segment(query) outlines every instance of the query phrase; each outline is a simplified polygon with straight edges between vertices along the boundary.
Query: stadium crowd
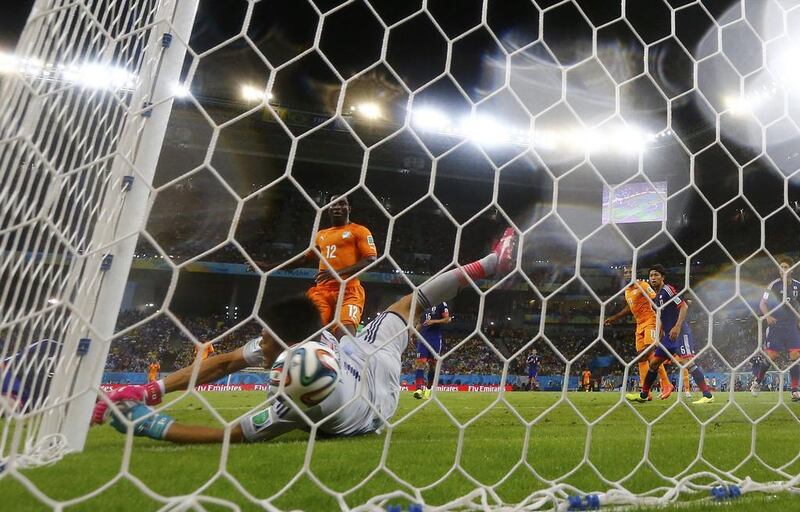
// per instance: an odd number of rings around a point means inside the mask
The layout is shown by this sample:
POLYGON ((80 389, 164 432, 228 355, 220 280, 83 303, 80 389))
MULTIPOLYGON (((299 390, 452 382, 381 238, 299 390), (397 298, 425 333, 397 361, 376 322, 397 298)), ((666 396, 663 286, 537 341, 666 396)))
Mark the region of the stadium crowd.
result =
MULTIPOLYGON (((525 356, 534 347, 542 357, 540 375, 564 375, 566 366, 562 358, 573 359, 597 338, 596 325, 574 321, 580 316, 571 316, 571 324, 560 320, 546 323, 544 336, 537 336, 538 318, 536 324, 520 327, 485 321, 479 334, 475 329, 477 313, 459 315, 445 330, 441 373, 451 375, 468 374, 501 375, 505 359, 517 355, 509 362, 508 375, 526 375, 525 356)), ((117 330, 139 324, 113 341, 106 366, 107 371, 144 372, 152 361, 159 361, 162 371, 170 371, 192 363, 197 354, 195 346, 187 335, 164 314, 148 319, 149 312, 127 311, 120 314, 117 330)), ((733 365, 749 361, 757 340, 756 328, 748 323, 718 330, 713 346, 733 365)), ((623 375, 623 365, 615 358, 609 361, 610 352, 603 344, 597 343, 571 365, 571 374, 576 374, 584 368, 599 365, 601 375, 623 375)), ((181 323, 201 341, 212 340, 236 324, 222 315, 218 316, 181 318, 181 323)), ((604 328, 603 340, 626 362, 636 357, 633 342, 633 323, 604 328)), ((255 321, 241 326, 214 343, 215 355, 233 350, 252 337, 258 336, 261 328, 255 321)), ((727 372, 729 368, 717 354, 710 352, 703 356, 702 365, 712 372, 727 372)), ((404 355, 403 373, 412 373, 416 354, 416 345, 413 339, 404 355)), ((697 335, 700 347, 706 339, 697 335)))
MULTIPOLYGON (((266 209, 280 213, 265 221, 260 214, 249 215, 246 208, 237 227, 235 237, 242 247, 255 261, 274 262, 284 261, 307 250, 313 225, 313 212, 301 196, 294 194, 271 194, 266 209)), ((455 227, 442 211, 428 203, 424 203, 403 214, 395 221, 392 234, 390 255, 401 270, 429 276, 451 263, 454 251, 455 227)), ((229 227, 225 211, 216 215, 204 216, 201 226, 192 216, 154 222, 151 230, 167 256, 177 261, 182 261, 207 251, 225 238, 229 227)), ((388 219, 378 206, 363 195, 354 201, 352 220, 371 229, 381 255, 388 243, 388 219)), ((469 233, 470 243, 462 243, 459 254, 466 261, 471 261, 485 254, 490 242, 502 229, 495 213, 470 224, 469 233)), ((244 258, 233 245, 228 245, 202 257, 202 261, 244 263, 244 258)), ((144 241, 137 246, 136 255, 141 258, 163 257, 157 250, 144 241)), ((397 213, 385 198, 382 207, 391 213, 397 213)), ((324 194, 317 191, 318 202, 323 202, 324 194)))
MULTIPOLYGON (((151 362, 157 361, 161 363, 162 371, 171 371, 190 364, 196 356, 196 346, 186 334, 167 315, 159 315, 151 319, 146 320, 151 313, 132 310, 119 313, 117 331, 138 324, 129 331, 115 339, 112 343, 106 365, 106 371, 144 372, 151 362)), ((201 343, 214 338, 233 326, 222 314, 218 316, 182 318, 181 322, 201 343)), ((215 353, 223 353, 235 349, 247 340, 259 335, 261 329, 257 323, 251 323, 243 326, 214 343, 215 353)))

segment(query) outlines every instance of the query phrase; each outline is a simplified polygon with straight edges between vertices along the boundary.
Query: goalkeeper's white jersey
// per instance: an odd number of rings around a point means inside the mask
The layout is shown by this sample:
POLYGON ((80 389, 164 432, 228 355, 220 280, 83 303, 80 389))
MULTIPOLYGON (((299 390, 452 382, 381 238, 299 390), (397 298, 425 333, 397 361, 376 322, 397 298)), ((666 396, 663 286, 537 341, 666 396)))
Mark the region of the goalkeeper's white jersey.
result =
MULTIPOLYGON (((325 420, 317 430, 324 435, 335 436, 353 436, 377 431, 396 410, 399 398, 401 365, 400 358, 408 342, 408 330, 405 320, 393 313, 383 313, 374 320, 356 337, 346 335, 339 342, 327 332, 323 336, 323 341, 331 345, 336 351, 340 366, 340 373, 337 385, 332 394, 320 404, 304 411, 310 421, 316 423, 325 420)), ((275 402, 271 407, 249 414, 240 422, 247 441, 265 441, 295 429, 310 430, 310 425, 297 410, 280 402, 275 402)))

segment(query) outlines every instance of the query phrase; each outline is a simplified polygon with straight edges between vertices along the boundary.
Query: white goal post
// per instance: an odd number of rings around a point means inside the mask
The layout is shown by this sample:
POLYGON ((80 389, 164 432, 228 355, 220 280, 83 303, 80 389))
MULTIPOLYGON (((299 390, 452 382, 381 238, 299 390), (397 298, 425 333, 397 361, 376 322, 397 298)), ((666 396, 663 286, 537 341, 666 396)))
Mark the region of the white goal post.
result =
MULTIPOLYGON (((10 465, 34 446, 57 443, 59 449, 82 450, 140 230, 145 226, 152 183, 198 4, 198 0, 161 0, 78 2, 37 0, 2 82, 0 113, 0 200, 2 204, 3 284, 3 360, 25 351, 34 338, 25 338, 39 331, 62 342, 52 364, 48 396, 27 409, 12 403, 4 413, 20 420, 7 422, 0 451, 10 465), (22 296, 26 275, 41 285, 34 297, 22 296), (43 294, 44 285, 56 273, 59 280, 43 294)), ((2 376, 12 378, 16 367, 8 364, 2 376)))

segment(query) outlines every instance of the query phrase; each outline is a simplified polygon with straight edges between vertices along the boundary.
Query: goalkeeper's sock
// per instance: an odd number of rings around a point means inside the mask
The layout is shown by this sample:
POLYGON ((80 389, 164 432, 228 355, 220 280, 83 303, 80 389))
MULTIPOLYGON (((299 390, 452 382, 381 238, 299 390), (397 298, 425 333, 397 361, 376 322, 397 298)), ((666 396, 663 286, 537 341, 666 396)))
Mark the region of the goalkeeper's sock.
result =
POLYGON ((694 366, 690 372, 692 377, 702 392, 704 397, 710 398, 712 395, 708 386, 705 379, 704 374, 702 370, 698 365, 694 365, 694 366))
POLYGON ((429 308, 451 299, 457 295, 460 289, 468 285, 469 279, 476 280, 494 275, 497 264, 497 255, 492 253, 482 259, 449 271, 428 281, 419 288, 419 296, 423 307, 429 308))
POLYGON ((416 390, 421 390, 424 384, 424 370, 420 368, 415 371, 415 382, 416 390))
POLYGON ((684 368, 682 373, 683 377, 683 384, 685 392, 691 392, 691 384, 689 378, 689 372, 687 368, 684 368))
POLYGON ((798 384, 800 384, 800 366, 795 365, 790 368, 790 375, 791 391, 794 392, 798 391, 798 384))
POLYGON ((433 382, 435 374, 435 368, 431 367, 428 369, 427 376, 427 388, 431 390, 433 386, 433 382))
POLYGON ((650 390, 658 375, 658 371, 650 368, 647 373, 639 396, 643 399, 647 399, 650 393, 650 390))
POLYGON ((145 391, 144 400, 147 405, 155 405, 160 404, 162 400, 162 396, 165 392, 165 388, 164 379, 159 379, 161 380, 150 382, 142 387, 145 391))

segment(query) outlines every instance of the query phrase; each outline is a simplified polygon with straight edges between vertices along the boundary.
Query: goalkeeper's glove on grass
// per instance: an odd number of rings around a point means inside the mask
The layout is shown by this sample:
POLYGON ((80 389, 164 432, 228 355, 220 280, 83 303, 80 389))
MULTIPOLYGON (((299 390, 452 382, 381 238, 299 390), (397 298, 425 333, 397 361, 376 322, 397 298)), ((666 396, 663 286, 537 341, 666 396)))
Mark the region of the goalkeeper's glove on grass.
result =
MULTIPOLYGON (((124 412, 126 418, 134 422, 132 426, 133 430, 135 436, 146 437, 157 440, 163 440, 169 428, 175 421, 172 417, 165 414, 154 414, 154 409, 145 405, 137 404, 124 412)), ((122 433, 127 433, 129 426, 118 413, 112 415, 111 425, 118 431, 122 433)))
MULTIPOLYGON (((108 398, 112 403, 118 403, 127 401, 134 402, 143 403, 147 405, 156 405, 162 402, 162 394, 160 386, 157 382, 151 382, 145 385, 132 385, 124 386, 109 393, 108 398)), ((107 402, 103 400, 99 400, 96 404, 93 410, 91 424, 102 424, 109 415, 109 406, 107 402)))

